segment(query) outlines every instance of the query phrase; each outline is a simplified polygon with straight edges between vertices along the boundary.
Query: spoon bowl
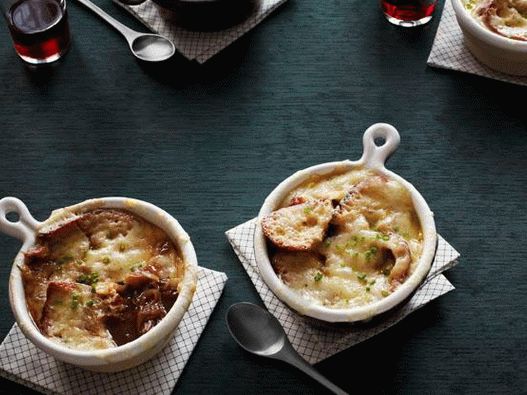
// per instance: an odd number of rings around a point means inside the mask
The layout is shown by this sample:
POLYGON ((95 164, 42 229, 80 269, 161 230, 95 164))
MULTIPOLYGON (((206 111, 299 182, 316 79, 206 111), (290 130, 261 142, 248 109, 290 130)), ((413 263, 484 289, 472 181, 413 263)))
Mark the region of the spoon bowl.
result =
POLYGON ((141 34, 131 41, 130 48, 134 55, 138 58, 144 61, 162 61, 167 59, 174 55, 175 51, 175 46, 171 41, 162 36, 154 34, 141 34))
POLYGON ((229 332, 236 342, 245 350, 256 355, 283 361, 297 368, 305 373, 334 393, 340 395, 347 393, 331 382, 317 371, 295 351, 288 339, 284 330, 278 320, 266 310, 260 307, 250 303, 238 303, 231 306, 227 312, 226 317, 226 321, 229 332))
POLYGON ((257 306, 249 303, 239 303, 232 306, 227 313, 226 318, 228 328, 232 336, 239 345, 247 351, 262 356, 270 356, 275 354, 283 348, 285 342, 286 336, 280 324, 276 318, 264 310, 257 306), (258 332, 258 336, 254 335, 258 332))

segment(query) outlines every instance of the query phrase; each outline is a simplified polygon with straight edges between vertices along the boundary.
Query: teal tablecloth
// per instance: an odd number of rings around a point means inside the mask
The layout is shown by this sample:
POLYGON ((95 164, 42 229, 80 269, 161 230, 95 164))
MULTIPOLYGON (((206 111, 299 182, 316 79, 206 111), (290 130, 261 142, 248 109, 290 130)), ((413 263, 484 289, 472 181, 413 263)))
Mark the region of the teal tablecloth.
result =
MULTIPOLYGON (((313 382, 287 366, 245 355, 229 337, 223 318, 229 304, 240 301, 261 302, 224 237, 224 231, 254 216, 267 193, 281 180, 298 169, 321 162, 360 156, 363 129, 378 121, 394 123, 402 135, 402 145, 388 166, 415 184, 435 211, 438 230, 462 255, 462 263, 447 275, 457 290, 436 301, 383 334, 318 365, 318 369, 350 392, 415 393, 519 393, 527 391, 526 255, 523 243, 527 230, 527 115, 524 88, 453 72, 437 71, 425 65, 439 19, 420 30, 401 30, 386 23, 375 1, 345 1, 291 0, 262 25, 202 67, 178 58, 155 67, 136 63, 120 36, 72 1, 69 8, 74 47, 61 64, 49 70, 30 72, 16 58, 4 25, 0 47, 0 196, 13 195, 23 199, 38 219, 45 219, 51 210, 94 196, 125 195, 150 201, 176 216, 194 240, 199 260, 205 266, 226 272, 231 280, 175 390, 182 393, 309 393, 321 391, 313 382)), ((7 281, 11 260, 20 246, 14 239, 0 236, 0 332, 3 338, 13 323, 8 301, 7 281)), ((98 3, 137 29, 141 26, 105 0, 98 3)), ((0 392, 22 393, 30 391, 4 380, 0 392)))

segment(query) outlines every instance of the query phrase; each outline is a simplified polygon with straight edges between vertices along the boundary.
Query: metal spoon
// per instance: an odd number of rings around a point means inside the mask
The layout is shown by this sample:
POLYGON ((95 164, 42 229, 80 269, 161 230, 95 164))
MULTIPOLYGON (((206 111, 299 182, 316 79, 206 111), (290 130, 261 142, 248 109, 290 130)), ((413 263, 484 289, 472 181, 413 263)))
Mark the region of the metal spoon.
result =
POLYGON ((131 51, 135 57, 144 61, 154 62, 166 60, 172 56, 175 52, 175 46, 169 39, 157 34, 143 33, 132 30, 109 15, 89 0, 76 0, 80 3, 94 12, 117 30, 124 36, 128 43, 131 51))
POLYGON ((335 394, 343 395, 347 393, 332 383, 318 372, 294 350, 278 320, 268 312, 262 308, 250 303, 238 303, 231 306, 226 315, 226 320, 229 331, 234 339, 242 348, 251 353, 261 356, 283 361, 292 365, 310 376, 335 394))

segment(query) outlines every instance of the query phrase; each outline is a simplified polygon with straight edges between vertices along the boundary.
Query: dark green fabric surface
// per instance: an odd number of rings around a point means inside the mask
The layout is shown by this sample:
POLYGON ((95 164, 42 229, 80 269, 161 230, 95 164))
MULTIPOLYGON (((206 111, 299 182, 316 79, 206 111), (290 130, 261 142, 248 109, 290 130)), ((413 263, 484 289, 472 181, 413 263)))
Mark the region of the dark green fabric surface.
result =
MULTIPOLYGON (((527 115, 524 88, 463 74, 427 68, 426 63, 439 18, 421 30, 400 30, 384 21, 376 1, 346 1, 292 0, 256 29, 202 67, 177 57, 164 65, 148 66, 135 62, 120 36, 72 1, 69 5, 73 47, 62 63, 51 70, 30 72, 17 59, 4 25, 0 45, 0 135, 0 196, 11 195, 21 198, 39 220, 47 217, 52 209, 97 196, 122 195, 148 200, 173 214, 192 236, 200 264, 229 274, 226 290, 175 389, 182 393, 309 393, 322 391, 315 383, 285 365, 251 357, 240 350, 228 336, 223 317, 229 305, 239 301, 262 303, 224 237, 224 231, 256 215, 264 198, 279 181, 297 170, 316 163, 361 156, 361 134, 372 122, 391 122, 401 131, 402 144, 388 166, 415 184, 435 213, 439 232, 462 253, 461 264, 446 275, 457 289, 422 309, 388 331, 316 366, 326 375, 351 393, 519 393, 527 391, 527 329, 526 322, 527 269, 524 242, 527 231, 527 115)), ((3 339, 13 322, 8 300, 8 272, 20 242, 3 235, 0 240, 0 334, 3 339)), ((134 28, 141 26, 107 0, 98 3, 134 28)), ((0 393, 30 393, 22 387, 1 379, 0 393)))

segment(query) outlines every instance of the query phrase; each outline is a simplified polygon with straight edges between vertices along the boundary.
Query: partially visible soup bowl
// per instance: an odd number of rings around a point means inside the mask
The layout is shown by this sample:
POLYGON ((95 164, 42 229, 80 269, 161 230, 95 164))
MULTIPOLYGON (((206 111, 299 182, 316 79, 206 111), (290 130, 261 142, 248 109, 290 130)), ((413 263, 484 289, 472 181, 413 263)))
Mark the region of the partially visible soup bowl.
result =
POLYGON ((497 71, 512 75, 523 76, 527 76, 527 41, 522 41, 506 37, 491 31, 472 16, 470 12, 465 6, 463 0, 451 0, 458 23, 463 33, 466 46, 475 57, 483 64, 497 71))
POLYGON ((401 177, 385 168, 385 162, 398 147, 400 140, 399 134, 393 126, 386 124, 381 123, 373 125, 367 129, 363 136, 363 143, 364 149, 362 157, 357 161, 347 160, 316 165, 297 172, 280 183, 266 198, 259 213, 254 239, 254 246, 255 256, 260 275, 266 284, 279 299, 299 314, 329 323, 366 321, 399 305, 409 297, 422 284, 430 270, 436 252, 437 242, 437 237, 433 213, 422 196, 413 185, 401 177), (346 308, 339 308, 324 306, 309 300, 290 289, 276 273, 271 263, 269 243, 262 228, 262 221, 280 206, 289 193, 302 184, 314 177, 324 176, 333 174, 337 171, 347 171, 356 169, 368 169, 398 182, 409 191, 422 231, 422 252, 418 261, 409 277, 388 296, 380 300, 363 305, 346 308), (380 145, 375 144, 377 139, 383 139, 384 143, 380 145))
POLYGON ((158 353, 169 342, 190 304, 196 288, 198 266, 195 251, 189 236, 175 218, 160 208, 144 201, 122 197, 108 197, 91 199, 75 205, 55 210, 47 220, 40 222, 34 219, 23 202, 15 197, 6 197, 0 200, 0 231, 21 240, 23 244, 13 263, 9 281, 9 296, 11 307, 17 323, 23 333, 32 343, 45 352, 59 360, 88 370, 100 372, 114 372, 129 369, 147 361, 158 353), (21 268, 24 263, 25 254, 35 243, 40 229, 52 227, 65 221, 78 213, 98 209, 117 209, 129 211, 163 230, 178 249, 185 264, 185 270, 181 283, 180 291, 174 304, 164 317, 150 330, 131 342, 112 348, 86 351, 73 349, 50 339, 40 332, 27 307, 21 268), (10 220, 10 215, 18 215, 18 220, 10 220))

